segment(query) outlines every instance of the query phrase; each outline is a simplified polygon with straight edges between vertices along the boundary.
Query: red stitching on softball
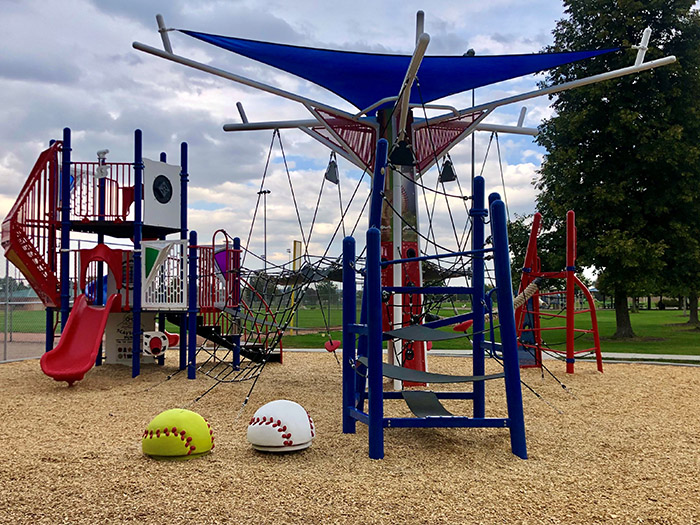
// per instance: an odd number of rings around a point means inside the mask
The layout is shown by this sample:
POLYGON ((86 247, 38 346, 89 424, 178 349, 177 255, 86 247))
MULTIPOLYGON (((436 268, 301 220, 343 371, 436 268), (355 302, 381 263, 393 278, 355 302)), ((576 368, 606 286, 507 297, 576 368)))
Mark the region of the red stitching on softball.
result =
MULTIPOLYGON (((178 427, 165 427, 161 432, 161 429, 150 430, 146 427, 142 440, 147 438, 152 439, 155 432, 157 438, 159 438, 162 432, 167 437, 169 437, 171 432, 175 437, 179 435, 180 439, 185 442, 184 444, 188 451, 187 455, 191 454, 194 449, 195 451, 197 446, 191 445, 192 437, 190 436, 186 437, 187 431, 181 430, 178 435, 178 427)), ((211 430, 211 426, 208 424, 212 450, 214 447, 214 441, 213 430, 211 430)))

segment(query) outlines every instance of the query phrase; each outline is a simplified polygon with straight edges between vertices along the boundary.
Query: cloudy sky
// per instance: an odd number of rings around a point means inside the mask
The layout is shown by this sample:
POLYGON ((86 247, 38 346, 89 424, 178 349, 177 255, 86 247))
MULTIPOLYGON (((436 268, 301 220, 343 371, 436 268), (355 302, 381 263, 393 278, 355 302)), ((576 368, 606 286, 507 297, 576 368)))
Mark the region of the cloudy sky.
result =
MULTIPOLYGON (((245 238, 248 233, 271 140, 272 131, 224 133, 222 124, 241 121, 235 103, 241 100, 251 121, 310 118, 303 106, 133 50, 132 40, 161 47, 154 14, 163 13, 167 26, 289 44, 358 51, 411 54, 415 41, 415 13, 425 10, 425 30, 431 37, 428 54, 462 54, 471 47, 479 54, 531 53, 552 42, 551 31, 564 12, 558 0, 492 0, 488 2, 391 0, 346 2, 222 0, 214 1, 155 0, 0 0, 0 217, 8 212, 40 151, 67 126, 73 130, 73 160, 93 161, 97 150, 109 148, 111 161, 133 161, 133 130, 143 129, 145 156, 156 159, 163 150, 171 163, 179 163, 179 142, 188 141, 190 148, 190 225, 200 233, 200 242, 206 242, 218 227, 245 238)), ((316 86, 177 33, 171 33, 174 52, 351 111, 351 105, 316 86)), ((281 136, 305 228, 311 224, 329 152, 298 130, 282 130, 281 136)), ((280 149, 275 147, 267 176, 268 255, 271 260, 285 262, 293 239, 300 237, 280 149)), ((533 181, 543 153, 528 136, 500 135, 500 148, 510 213, 530 213, 534 207, 533 181)), ((312 249, 323 252, 340 216, 337 190, 325 187, 316 221, 312 249)), ((490 188, 503 192, 495 144, 484 163, 489 133, 477 134, 475 172, 483 170, 490 188)), ((542 77, 531 76, 475 91, 477 104, 532 89, 542 77)), ((465 182, 470 175, 471 140, 452 150, 457 173, 465 182)), ((551 114, 546 98, 529 101, 525 125, 534 127, 551 114)), ((361 173, 341 159, 341 187, 345 205, 361 173)), ((515 124, 521 106, 498 109, 487 122, 515 124)), ((471 105, 471 92, 447 98, 446 102, 463 109, 471 105)), ((262 253, 262 221, 256 222, 251 250, 262 253)), ((363 183, 358 192, 360 206, 369 186, 363 183)), ((450 237, 446 215, 439 234, 450 237)), ((359 206, 350 212, 351 220, 359 214, 359 206)), ((435 181, 435 173, 426 175, 426 181, 435 181)))

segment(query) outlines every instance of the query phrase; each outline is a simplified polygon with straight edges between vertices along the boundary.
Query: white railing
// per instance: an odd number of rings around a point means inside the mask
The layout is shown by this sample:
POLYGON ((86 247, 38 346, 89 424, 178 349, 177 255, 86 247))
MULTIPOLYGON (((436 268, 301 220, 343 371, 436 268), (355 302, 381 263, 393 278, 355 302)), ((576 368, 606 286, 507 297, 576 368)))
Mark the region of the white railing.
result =
POLYGON ((187 306, 187 240, 179 240, 175 241, 143 241, 142 290, 142 309, 147 310, 185 310, 187 306))

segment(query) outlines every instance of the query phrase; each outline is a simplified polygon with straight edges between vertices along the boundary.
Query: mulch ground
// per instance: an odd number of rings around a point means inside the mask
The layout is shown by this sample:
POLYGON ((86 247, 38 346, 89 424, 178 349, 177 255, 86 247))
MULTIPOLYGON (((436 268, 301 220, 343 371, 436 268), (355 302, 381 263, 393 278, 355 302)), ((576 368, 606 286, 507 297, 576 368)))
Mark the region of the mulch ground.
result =
MULTIPOLYGON (((221 384, 194 405, 190 403, 213 383, 205 377, 189 382, 182 373, 165 382, 178 360, 172 355, 165 367, 145 366, 141 376, 133 380, 126 366, 102 366, 91 371, 71 389, 44 376, 36 360, 0 364, 1 401, 0 454, 0 523, 197 523, 451 523, 700 523, 700 368, 618 364, 607 364, 603 375, 589 363, 577 364, 576 375, 566 376, 561 362, 548 364, 570 391, 532 369, 523 370, 523 379, 544 398, 544 402, 523 388, 529 459, 524 462, 511 454, 506 429, 390 429, 386 431, 386 458, 378 462, 367 457, 367 428, 360 424, 356 435, 341 434, 341 370, 330 354, 287 353, 284 365, 268 364, 243 412, 239 410, 251 384, 221 384), (187 407, 207 418, 215 432, 216 446, 212 454, 188 461, 155 461, 141 454, 141 435, 148 422, 163 409, 187 407), (281 456, 254 451, 246 441, 247 423, 256 409, 266 402, 283 398, 301 403, 315 420, 318 435, 310 449, 281 456)), ((492 381, 487 387, 487 415, 505 416, 502 382, 492 381)), ((431 371, 469 374, 469 358, 432 358, 431 371)), ((447 407, 455 413, 469 415, 470 406, 454 402, 447 407)), ((406 413, 398 401, 386 408, 394 416, 406 413)))

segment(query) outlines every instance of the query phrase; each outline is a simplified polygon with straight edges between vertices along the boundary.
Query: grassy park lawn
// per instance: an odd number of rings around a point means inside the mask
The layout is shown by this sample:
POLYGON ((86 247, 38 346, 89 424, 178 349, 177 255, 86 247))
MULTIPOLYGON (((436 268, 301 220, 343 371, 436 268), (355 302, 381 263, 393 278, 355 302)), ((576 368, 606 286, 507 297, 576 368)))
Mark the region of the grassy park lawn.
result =
MULTIPOLYGON (((611 338, 615 331, 615 314, 613 310, 599 310, 597 313, 602 352, 615 352, 659 354, 700 355, 700 330, 687 326, 688 315, 678 310, 643 310, 638 313, 631 313, 631 322, 637 337, 633 339, 619 340, 611 338)), ((283 340, 284 346, 290 348, 321 348, 328 337, 321 334, 306 334, 302 335, 286 335, 283 340)), ((544 331, 544 340, 549 346, 564 349, 565 330, 544 331)), ((461 339, 434 342, 433 349, 463 349, 469 344, 461 339)), ((300 312, 299 327, 310 327, 317 316, 323 325, 319 311, 307 310, 300 312)), ((590 348, 593 344, 593 336, 585 333, 576 339, 576 350, 590 348)), ((578 314, 576 322, 577 328, 586 329, 591 327, 590 318, 587 314, 578 314)), ((553 318, 542 322, 542 327, 564 326, 564 319, 553 318)), ((339 324, 340 312, 332 311, 333 326, 339 324)), ((331 338, 342 340, 342 333, 338 331, 331 331, 331 338)), ((447 316, 453 313, 445 311, 440 314, 447 316)))
MULTIPOLYGON (((700 355, 700 330, 691 328, 687 325, 688 315, 678 310, 642 310, 638 313, 630 313, 632 325, 637 337, 630 340, 618 340, 611 338, 615 330, 615 315, 613 310, 599 310, 597 314, 603 352, 626 352, 656 354, 700 355)), ((340 309, 330 309, 330 322, 327 308, 323 313, 317 308, 298 310, 298 327, 316 332, 299 335, 291 335, 294 329, 287 329, 287 335, 283 339, 283 346, 287 348, 321 348, 328 338, 323 327, 327 324, 337 328, 341 325, 342 317, 340 309)), ((11 330, 14 332, 45 333, 45 313, 41 311, 14 311, 9 318, 12 322, 11 330)), ((562 348, 566 333, 562 330, 544 332, 545 341, 549 346, 562 348)), ((434 342, 433 347, 437 349, 462 349, 468 347, 468 342, 463 339, 434 342)), ((586 334, 577 338, 576 349, 592 347, 592 335, 586 334)), ((588 314, 579 314, 577 318, 577 328, 590 328, 590 320, 588 314)), ((564 319, 543 320, 543 326, 560 326, 564 324, 564 319)), ((331 339, 343 340, 340 330, 331 330, 331 339)), ((4 312, 0 312, 0 329, 5 327, 4 312)), ((440 315, 449 316, 453 312, 443 311, 440 315)), ((176 331, 175 326, 169 325, 168 330, 176 331)), ((546 311, 542 312, 559 313, 559 311, 546 311)))

